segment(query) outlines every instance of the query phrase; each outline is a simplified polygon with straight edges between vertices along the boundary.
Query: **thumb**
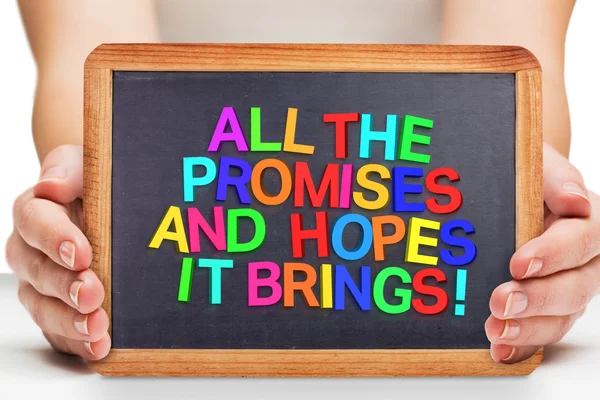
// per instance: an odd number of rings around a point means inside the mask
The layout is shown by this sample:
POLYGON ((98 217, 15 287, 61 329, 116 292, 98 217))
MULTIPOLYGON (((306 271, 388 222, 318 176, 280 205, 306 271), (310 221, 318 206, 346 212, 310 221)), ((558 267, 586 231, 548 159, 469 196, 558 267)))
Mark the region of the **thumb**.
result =
POLYGON ((590 215, 591 211, 591 204, 589 200, 587 191, 581 173, 562 155, 551 146, 544 143, 544 199, 546 204, 552 213, 560 217, 586 217, 590 215))
POLYGON ((83 153, 82 146, 72 145, 62 145, 52 150, 45 158, 42 164, 41 170, 40 179, 34 188, 34 194, 36 197, 43 198, 62 204, 67 204, 73 201, 77 198, 81 198, 83 193, 83 153))

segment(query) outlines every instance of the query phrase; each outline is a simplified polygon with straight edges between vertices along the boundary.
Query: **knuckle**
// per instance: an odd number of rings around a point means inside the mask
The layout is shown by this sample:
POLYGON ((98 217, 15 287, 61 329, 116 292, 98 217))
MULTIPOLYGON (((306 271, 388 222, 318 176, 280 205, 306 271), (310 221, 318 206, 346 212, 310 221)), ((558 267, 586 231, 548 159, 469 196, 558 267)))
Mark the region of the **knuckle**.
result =
POLYGON ((565 317, 559 317, 558 324, 557 328, 552 338, 550 343, 553 344, 558 342, 562 340, 568 332, 570 329, 572 325, 572 321, 569 315, 565 317))
POLYGON ((546 290, 536 296, 532 296, 531 304, 531 308, 534 313, 538 315, 542 315, 551 305, 552 299, 552 295, 546 290))
POLYGON ((594 251, 597 246, 596 240, 598 240, 595 234, 592 230, 588 229, 584 229, 581 234, 580 240, 579 266, 585 263, 592 257, 594 251))
POLYGON ((23 193, 17 197, 13 203, 13 210, 12 208, 13 218, 16 220, 20 214, 23 207, 31 197, 27 195, 27 192, 23 193))
POLYGON ((34 222, 37 209, 36 204, 32 201, 26 201, 21 207, 16 221, 15 222, 17 229, 21 232, 27 230, 31 226, 32 222, 34 222))
POLYGON ((61 303, 59 328, 62 335, 67 336, 72 330, 73 315, 72 316, 68 306, 64 303, 61 303))
POLYGON ((26 283, 20 282, 18 287, 17 294, 17 295, 19 302, 27 308, 27 303, 26 305, 27 299, 27 294, 28 290, 27 285, 26 283))
POLYGON ((34 323, 38 326, 43 329, 46 325, 45 314, 42 309, 42 305, 41 296, 32 296, 30 300, 29 308, 29 312, 34 323))
POLYGON ((15 242, 15 237, 13 232, 8 238, 5 245, 5 259, 9 267, 13 268, 14 269, 16 258, 16 254, 15 249, 16 251, 15 242))
POLYGON ((535 324, 522 324, 521 326, 523 331, 519 337, 519 338, 523 343, 527 344, 536 342, 536 338, 540 335, 537 328, 535 324))
POLYGON ((43 289, 44 280, 41 278, 44 276, 45 268, 45 262, 47 258, 45 254, 38 251, 35 251, 33 256, 28 267, 28 277, 31 284, 38 289, 43 289))

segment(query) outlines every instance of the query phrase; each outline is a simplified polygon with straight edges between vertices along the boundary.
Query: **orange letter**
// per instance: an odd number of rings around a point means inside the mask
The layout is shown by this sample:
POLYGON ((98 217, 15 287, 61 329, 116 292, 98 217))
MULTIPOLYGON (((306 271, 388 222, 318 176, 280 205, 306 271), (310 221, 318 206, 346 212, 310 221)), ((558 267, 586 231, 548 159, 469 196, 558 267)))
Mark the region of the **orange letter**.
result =
POLYGON ((282 204, 287 199, 291 192, 292 188, 291 172, 288 167, 283 161, 276 159, 263 159, 256 164, 252 172, 251 181, 251 186, 253 193, 257 200, 263 204, 272 206, 282 204), (279 172, 281 179, 281 189, 278 194, 272 196, 272 195, 265 193, 262 183, 262 174, 266 168, 274 168, 279 172))
POLYGON ((303 263, 284 263, 284 282, 283 286, 284 294, 284 307, 294 307, 294 291, 298 290, 302 292, 307 302, 310 307, 319 307, 319 304, 311 288, 315 285, 317 277, 316 270, 310 265, 303 263), (306 280, 299 282, 294 281, 294 275, 295 271, 300 271, 306 273, 306 280))
POLYGON ((377 216, 372 218, 373 234, 373 244, 375 260, 377 261, 381 261, 385 260, 385 245, 398 243, 404 238, 406 231, 406 227, 404 222, 400 217, 393 215, 387 215, 385 216, 377 216), (395 228, 395 232, 389 236, 383 236, 383 224, 392 224, 395 228))

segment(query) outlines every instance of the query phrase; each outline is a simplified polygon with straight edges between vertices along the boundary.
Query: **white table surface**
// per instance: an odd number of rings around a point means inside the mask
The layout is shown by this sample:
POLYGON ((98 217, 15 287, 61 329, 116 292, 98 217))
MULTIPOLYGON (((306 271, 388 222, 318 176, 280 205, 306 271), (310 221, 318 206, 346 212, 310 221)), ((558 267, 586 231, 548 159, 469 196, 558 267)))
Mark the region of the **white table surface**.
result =
POLYGON ((18 301, 16 280, 13 276, 0 274, 0 381, 0 399, 79 399, 129 399, 235 399, 313 399, 318 398, 409 399, 531 399, 600 399, 597 388, 600 377, 600 303, 597 298, 575 327, 560 344, 547 347, 543 363, 529 377, 457 378, 354 378, 350 379, 310 378, 278 379, 238 378, 125 378, 103 377, 91 371, 81 359, 54 353, 18 301))

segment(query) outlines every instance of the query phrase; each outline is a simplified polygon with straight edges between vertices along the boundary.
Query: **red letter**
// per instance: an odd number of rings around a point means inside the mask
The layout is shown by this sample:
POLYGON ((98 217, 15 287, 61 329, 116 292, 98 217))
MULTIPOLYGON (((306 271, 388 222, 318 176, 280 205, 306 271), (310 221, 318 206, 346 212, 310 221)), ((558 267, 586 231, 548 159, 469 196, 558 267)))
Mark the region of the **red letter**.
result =
POLYGON ((310 230, 303 230, 303 218, 302 214, 291 214, 291 230, 292 248, 293 258, 303 258, 304 252, 303 241, 306 239, 316 239, 317 241, 318 257, 328 257, 329 254, 327 212, 316 212, 316 229, 310 230))
POLYGON ((438 201, 433 198, 426 200, 426 204, 429 210, 438 214, 446 214, 451 213, 459 209, 462 204, 462 194, 457 188, 450 186, 437 184, 437 179, 443 176, 447 177, 452 183, 460 180, 458 173, 452 168, 438 168, 429 172, 426 178, 426 188, 432 193, 450 196, 450 203, 441 206, 438 201))
POLYGON ((327 164, 320 182, 318 191, 316 190, 307 162, 296 162, 294 171, 295 175, 294 190, 294 207, 304 207, 304 187, 308 193, 310 202, 313 208, 321 207, 328 190, 329 192, 329 208, 339 208, 339 203, 340 189, 339 164, 327 164))
POLYGON ((429 268, 420 271, 413 277, 413 287, 416 292, 425 295, 433 296, 437 299, 436 303, 432 305, 426 305, 422 299, 413 299, 412 304, 415 310, 419 313, 429 315, 434 314, 438 314, 445 310, 448 304, 448 294, 441 288, 423 284, 426 277, 433 277, 439 282, 444 282, 448 281, 443 271, 435 268, 429 268))
POLYGON ((335 158, 347 158, 348 151, 347 144, 347 123, 352 122, 359 122, 359 113, 342 113, 340 114, 324 114, 323 119, 324 123, 335 123, 335 158))

